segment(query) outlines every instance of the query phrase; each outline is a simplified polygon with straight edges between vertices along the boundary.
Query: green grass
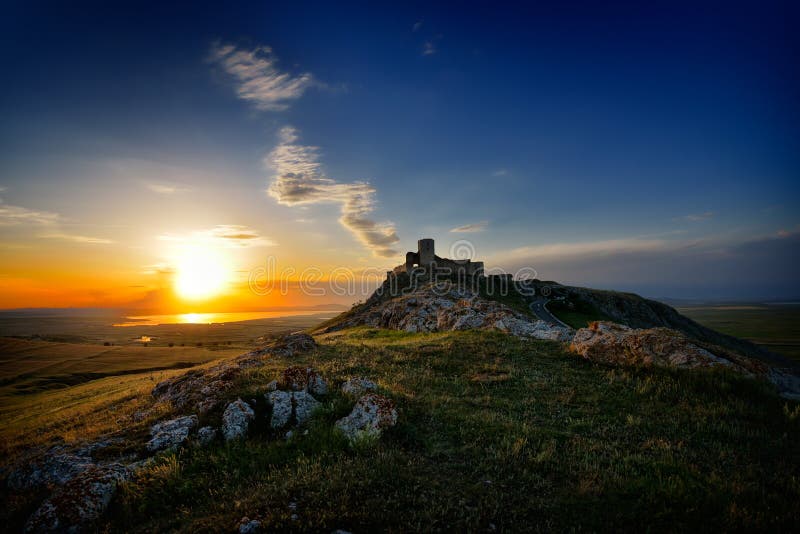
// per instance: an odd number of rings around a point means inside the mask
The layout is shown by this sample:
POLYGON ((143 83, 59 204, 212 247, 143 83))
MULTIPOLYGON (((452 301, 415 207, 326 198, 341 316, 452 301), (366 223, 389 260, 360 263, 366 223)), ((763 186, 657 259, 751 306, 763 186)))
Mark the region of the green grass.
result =
POLYGON ((679 312, 703 325, 723 333, 746 339, 762 346, 771 351, 782 354, 800 361, 800 306, 788 305, 731 305, 729 306, 698 306, 677 308, 679 312))
POLYGON ((580 300, 571 301, 571 306, 565 301, 554 301, 547 302, 547 309, 560 320, 575 329, 584 328, 590 323, 594 321, 609 321, 613 320, 588 303, 580 300))
POLYGON ((400 414, 398 425, 377 441, 352 448, 330 428, 336 419, 347 413, 352 403, 333 391, 307 430, 288 442, 262 425, 247 441, 168 454, 120 492, 102 529, 141 531, 171 529, 183 531, 233 530, 243 516, 260 519, 267 530, 431 531, 520 530, 796 530, 800 516, 800 407, 777 397, 768 385, 720 371, 608 368, 567 354, 557 342, 526 342, 497 333, 473 332, 417 334, 361 328, 322 336, 320 351, 288 361, 276 357, 238 384, 242 395, 255 395, 288 364, 312 364, 333 382, 358 374, 377 379, 383 392, 396 400, 400 414))
POLYGON ((242 353, 242 348, 226 348, 218 350, 193 347, 172 347, 112 346, 34 341, 12 338, 0 338, 0 401, 6 402, 5 397, 30 394, 51 389, 63 388, 105 377, 158 371, 173 368, 184 368, 227 356, 232 356, 242 353))

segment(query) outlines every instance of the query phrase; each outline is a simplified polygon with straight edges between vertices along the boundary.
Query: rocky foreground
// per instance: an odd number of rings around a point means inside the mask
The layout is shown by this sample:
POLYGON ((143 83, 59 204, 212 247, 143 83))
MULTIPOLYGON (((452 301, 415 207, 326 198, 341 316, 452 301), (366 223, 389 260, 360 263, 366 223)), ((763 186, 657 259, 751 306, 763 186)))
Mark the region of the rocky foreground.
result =
MULTIPOLYGON (((306 334, 293 334, 228 361, 194 369, 154 385, 152 396, 156 402, 151 413, 140 413, 141 420, 152 420, 146 438, 136 433, 108 436, 77 448, 56 447, 34 454, 5 477, 11 490, 50 492, 48 496, 28 520, 26 531, 80 531, 90 528, 104 513, 120 484, 133 479, 162 452, 185 447, 204 447, 245 437, 260 422, 269 427, 271 439, 291 439, 323 404, 332 386, 313 367, 289 366, 254 398, 237 398, 237 385, 248 369, 261 367, 268 358, 289 358, 318 349, 314 338, 306 334), (138 442, 135 452, 104 461, 102 451, 122 442, 138 442)), ((429 286, 409 295, 388 299, 349 315, 323 330, 328 332, 359 326, 394 329, 413 333, 466 330, 498 331, 525 340, 548 340, 562 343, 573 353, 591 361, 614 366, 654 366, 686 369, 703 368, 723 368, 747 377, 772 382, 783 397, 800 400, 800 379, 786 370, 774 368, 758 360, 696 340, 669 328, 634 328, 610 322, 596 322, 577 331, 532 318, 505 305, 455 288, 444 292, 429 286)), ((382 431, 397 424, 398 413, 393 400, 379 393, 376 382, 359 375, 334 386, 353 402, 350 414, 336 421, 334 427, 352 443, 381 436, 382 431)), ((257 520, 242 522, 242 532, 259 530, 257 520)))
MULTIPOLYGON (((158 404, 170 406, 170 412, 184 414, 158 421, 150 427, 149 439, 140 445, 138 452, 114 461, 101 461, 96 453, 121 442, 134 442, 140 439, 137 435, 119 435, 84 445, 76 450, 58 447, 45 451, 10 473, 6 482, 12 490, 23 491, 52 489, 52 493, 30 517, 24 529, 29 532, 60 531, 79 532, 90 527, 106 510, 119 484, 133 478, 161 452, 186 446, 205 447, 219 440, 230 441, 245 437, 259 417, 266 418, 273 431, 283 432, 284 439, 292 439, 294 428, 304 424, 321 404, 329 389, 328 382, 312 368, 297 366, 287 367, 279 378, 268 384, 262 394, 268 409, 262 410, 257 399, 224 401, 244 370, 264 365, 264 359, 279 356, 284 358, 316 349, 315 340, 306 334, 292 334, 261 349, 209 367, 192 370, 157 384, 151 392, 158 404), (217 422, 199 427, 201 419, 208 423, 217 422)), ((335 426, 350 442, 379 437, 384 429, 395 425, 398 415, 392 400, 376 392, 377 383, 363 377, 355 377, 340 384, 341 392, 356 400, 351 413, 336 422, 335 426)), ((254 528, 249 523, 242 528, 254 528)))

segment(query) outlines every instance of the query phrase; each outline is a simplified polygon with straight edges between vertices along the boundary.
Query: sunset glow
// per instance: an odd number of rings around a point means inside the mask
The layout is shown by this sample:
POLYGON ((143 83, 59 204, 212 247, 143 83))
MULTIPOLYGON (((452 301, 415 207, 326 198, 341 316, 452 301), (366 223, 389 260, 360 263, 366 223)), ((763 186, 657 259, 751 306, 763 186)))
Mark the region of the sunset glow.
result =
POLYGON ((174 286, 178 295, 185 300, 193 301, 206 299, 223 293, 230 281, 231 275, 229 264, 219 251, 210 250, 197 247, 189 247, 183 250, 176 267, 174 286))

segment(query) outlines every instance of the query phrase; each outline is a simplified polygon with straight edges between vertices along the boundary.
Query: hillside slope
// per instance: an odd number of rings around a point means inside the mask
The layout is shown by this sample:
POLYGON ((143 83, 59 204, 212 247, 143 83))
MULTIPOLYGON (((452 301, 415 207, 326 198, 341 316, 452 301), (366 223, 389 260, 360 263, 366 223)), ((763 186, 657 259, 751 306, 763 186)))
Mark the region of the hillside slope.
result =
MULTIPOLYGON (((518 531, 651 529, 655 530, 720 529, 792 530, 800 526, 800 449, 800 407, 777 397, 767 385, 720 369, 691 370, 616 368, 590 362, 565 351, 559 342, 526 340, 498 332, 474 331, 415 333, 359 327, 318 335, 316 348, 290 356, 270 355, 261 367, 247 368, 226 398, 258 399, 288 365, 312 366, 332 385, 312 418, 288 438, 257 419, 247 439, 164 452, 120 488, 97 527, 109 531, 235 531, 244 517, 261 522, 262 530, 366 531, 507 530, 518 531), (398 424, 378 440, 351 445, 333 430, 333 422, 348 412, 352 404, 337 386, 353 375, 371 378, 398 407, 398 424)), ((166 410, 152 396, 95 400, 93 411, 74 415, 86 424, 81 436, 67 434, 72 422, 66 414, 48 432, 64 432, 61 443, 78 445, 97 438, 90 420, 104 417, 112 405, 117 418, 145 410, 166 410)), ((5 489, 4 519, 10 531, 18 530, 42 497, 40 493, 9 494, 5 489)), ((200 425, 215 424, 214 414, 201 417, 200 425)), ((131 418, 127 425, 147 427, 131 418)))
POLYGON ((793 360, 771 352, 748 341, 718 332, 704 326, 681 314, 669 305, 634 294, 570 286, 557 286, 553 294, 562 295, 572 302, 585 304, 592 308, 603 317, 634 328, 644 328, 663 327, 675 329, 694 339, 727 348, 743 355, 756 358, 775 366, 798 369, 798 365, 793 360))

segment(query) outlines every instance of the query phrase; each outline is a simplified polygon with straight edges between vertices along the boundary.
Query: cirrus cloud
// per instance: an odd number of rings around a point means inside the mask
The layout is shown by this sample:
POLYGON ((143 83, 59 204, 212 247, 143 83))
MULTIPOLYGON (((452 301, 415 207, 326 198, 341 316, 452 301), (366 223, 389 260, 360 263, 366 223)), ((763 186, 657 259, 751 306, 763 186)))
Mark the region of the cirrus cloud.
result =
POLYGON ((233 45, 216 42, 212 44, 209 60, 218 65, 237 82, 236 91, 239 98, 248 101, 260 110, 284 110, 288 108, 288 102, 300 98, 307 88, 313 84, 313 76, 309 73, 303 73, 296 76, 278 69, 277 60, 269 46, 260 46, 250 49, 237 48, 233 45))
POLYGON ((209 229, 195 231, 188 234, 163 234, 157 237, 161 241, 167 241, 179 243, 195 243, 232 248, 242 248, 274 246, 275 242, 267 238, 260 235, 257 231, 242 225, 218 225, 209 229))
POLYGON ((389 222, 377 222, 368 216, 374 210, 376 190, 368 183, 359 181, 347 183, 342 183, 325 176, 318 160, 318 148, 299 144, 297 131, 291 127, 284 127, 280 132, 280 142, 268 156, 265 162, 276 172, 267 192, 282 205, 293 206, 332 202, 341 204, 341 212, 340 223, 355 235, 358 240, 375 255, 381 257, 391 257, 399 254, 393 247, 399 240, 394 225, 389 222))

